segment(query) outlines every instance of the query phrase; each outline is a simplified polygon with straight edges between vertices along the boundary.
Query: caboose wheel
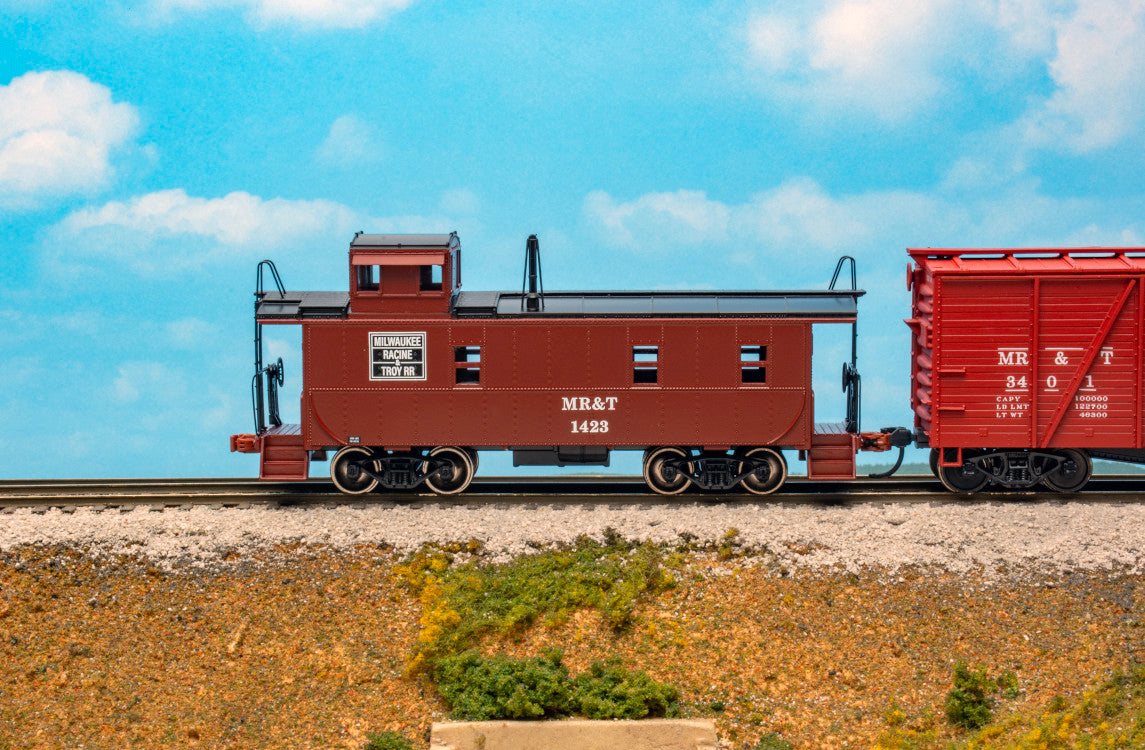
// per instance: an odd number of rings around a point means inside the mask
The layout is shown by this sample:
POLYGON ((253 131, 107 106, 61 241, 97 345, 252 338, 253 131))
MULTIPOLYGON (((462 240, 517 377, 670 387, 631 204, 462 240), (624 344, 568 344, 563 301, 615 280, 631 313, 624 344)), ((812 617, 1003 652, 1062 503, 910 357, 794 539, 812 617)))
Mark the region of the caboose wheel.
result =
POLYGON ((938 466, 937 474, 941 482, 949 491, 957 493, 970 493, 975 492, 985 487, 989 480, 988 476, 972 462, 969 460, 969 456, 964 452, 964 462, 959 466, 938 466))
POLYGON ((665 447, 646 451, 643 470, 644 479, 649 487, 655 492, 665 495, 675 495, 684 491, 691 483, 687 475, 671 464, 686 457, 687 453, 679 448, 665 447))
POLYGON ((371 458, 372 454, 367 448, 360 446, 346 446, 339 450, 331 461, 330 467, 331 479, 338 490, 345 494, 355 495, 369 493, 378 486, 378 480, 363 470, 361 464, 371 458))
POLYGON ((929 461, 930 468, 935 477, 939 477, 939 462, 940 452, 936 447, 930 450, 929 461))
POLYGON ((430 451, 429 456, 436 459, 441 465, 431 470, 427 468, 428 462, 423 465, 423 471, 426 471, 426 483, 432 491, 438 494, 448 495, 457 494, 465 490, 473 479, 474 467, 467 451, 461 448, 445 446, 441 446, 430 451))
POLYGON ((1061 450, 1058 455, 1062 460, 1058 467, 1043 478, 1043 482, 1049 489, 1059 492, 1075 492, 1081 490, 1089 480, 1092 472, 1092 463, 1089 457, 1080 451, 1072 450, 1061 450))
POLYGON ((754 458, 761 463, 757 464, 752 473, 741 481, 742 487, 753 494, 762 495, 770 494, 779 488, 787 478, 787 466, 782 453, 771 448, 756 448, 749 451, 745 456, 754 458))

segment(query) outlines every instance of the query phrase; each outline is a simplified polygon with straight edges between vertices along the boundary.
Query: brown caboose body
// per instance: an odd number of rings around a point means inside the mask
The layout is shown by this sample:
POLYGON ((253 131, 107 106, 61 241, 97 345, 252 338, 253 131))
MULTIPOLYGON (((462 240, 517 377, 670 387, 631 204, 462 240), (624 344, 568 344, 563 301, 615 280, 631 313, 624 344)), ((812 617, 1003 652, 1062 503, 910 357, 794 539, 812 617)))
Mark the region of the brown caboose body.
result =
POLYGON ((529 282, 520 292, 461 292, 461 246, 454 235, 359 235, 351 242, 349 292, 257 292, 255 337, 262 324, 302 325, 303 377, 300 425, 280 425, 275 407, 277 364, 269 368, 270 426, 263 423, 261 361, 256 362, 256 434, 233 436, 233 449, 260 453, 263 479, 305 479, 310 460, 332 452, 331 476, 342 491, 361 494, 377 487, 412 488, 424 482, 437 493, 461 492, 474 475, 478 450, 511 450, 517 465, 607 465, 612 450, 644 450, 644 476, 654 491, 672 495, 692 486, 710 490, 741 488, 761 495, 776 490, 786 478, 785 449, 806 455, 810 478, 852 478, 862 437, 858 432, 858 379, 851 364, 851 408, 846 422, 816 425, 811 380, 813 323, 855 324, 858 290, 734 292, 545 292, 537 286, 537 243, 530 237, 529 282))

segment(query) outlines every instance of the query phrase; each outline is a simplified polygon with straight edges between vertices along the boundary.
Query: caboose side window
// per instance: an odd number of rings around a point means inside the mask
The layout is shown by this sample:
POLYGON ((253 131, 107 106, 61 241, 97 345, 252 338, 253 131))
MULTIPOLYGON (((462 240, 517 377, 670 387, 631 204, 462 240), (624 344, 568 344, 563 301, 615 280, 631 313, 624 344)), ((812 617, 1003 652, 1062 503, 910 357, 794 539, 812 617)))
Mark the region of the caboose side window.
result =
POLYGON ((460 384, 480 384, 481 357, 481 346, 459 346, 454 348, 455 358, 455 383, 460 384))
POLYGON ((762 345, 741 345, 740 350, 741 382, 747 384, 759 384, 766 383, 766 371, 767 347, 762 345))
POLYGON ((380 266, 376 265, 362 265, 357 267, 357 287, 359 291, 377 291, 380 287, 380 266))
POLYGON ((424 265, 420 267, 420 291, 442 291, 442 265, 424 265))
POLYGON ((651 345, 639 346, 633 346, 633 384, 656 384, 658 380, 658 346, 651 345))

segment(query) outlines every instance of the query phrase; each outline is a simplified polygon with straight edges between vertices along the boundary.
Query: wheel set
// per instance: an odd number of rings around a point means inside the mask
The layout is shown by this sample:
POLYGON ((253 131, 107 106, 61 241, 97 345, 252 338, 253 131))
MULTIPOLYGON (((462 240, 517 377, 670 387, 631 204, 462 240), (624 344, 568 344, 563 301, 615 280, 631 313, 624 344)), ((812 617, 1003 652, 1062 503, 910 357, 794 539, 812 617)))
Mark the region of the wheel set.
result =
POLYGON ((346 446, 339 450, 331 460, 330 474, 335 487, 344 494, 359 495, 371 492, 380 487, 397 490, 413 489, 423 483, 436 494, 451 495, 463 492, 471 483, 479 463, 477 452, 471 448, 448 446, 438 446, 424 453, 395 453, 375 450, 362 446, 346 446))
POLYGON ((1080 450, 1068 449, 1045 451, 961 450, 961 464, 943 465, 939 450, 933 449, 930 456, 930 468, 945 488, 954 493, 965 494, 977 492, 990 485, 1008 489, 1032 489, 1039 484, 1055 492, 1070 493, 1079 491, 1086 485, 1092 474, 1092 462, 1089 456, 1080 450))
POLYGON ((758 495, 768 495, 780 488, 787 477, 787 466, 781 451, 766 447, 753 448, 744 453, 724 454, 695 454, 681 447, 659 447, 646 450, 643 461, 643 477, 649 488, 659 494, 670 496, 679 494, 690 488, 701 490, 723 492, 742 490, 758 495))

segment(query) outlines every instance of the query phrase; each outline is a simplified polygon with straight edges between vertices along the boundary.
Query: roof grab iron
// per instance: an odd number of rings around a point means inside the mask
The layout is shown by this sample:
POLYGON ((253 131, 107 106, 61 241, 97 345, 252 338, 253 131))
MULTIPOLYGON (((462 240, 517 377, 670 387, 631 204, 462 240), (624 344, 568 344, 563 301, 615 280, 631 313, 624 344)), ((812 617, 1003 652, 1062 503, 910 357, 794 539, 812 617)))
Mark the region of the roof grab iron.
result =
POLYGON ((262 299, 265 295, 263 279, 263 269, 265 265, 269 268, 280 296, 285 296, 285 290, 279 274, 273 261, 265 259, 258 263, 256 274, 256 286, 255 295, 257 299, 262 299))
POLYGON ((852 256, 845 256, 840 257, 829 285, 829 290, 834 290, 839 277, 845 262, 850 261, 851 291, 857 290, 856 261, 852 256))

